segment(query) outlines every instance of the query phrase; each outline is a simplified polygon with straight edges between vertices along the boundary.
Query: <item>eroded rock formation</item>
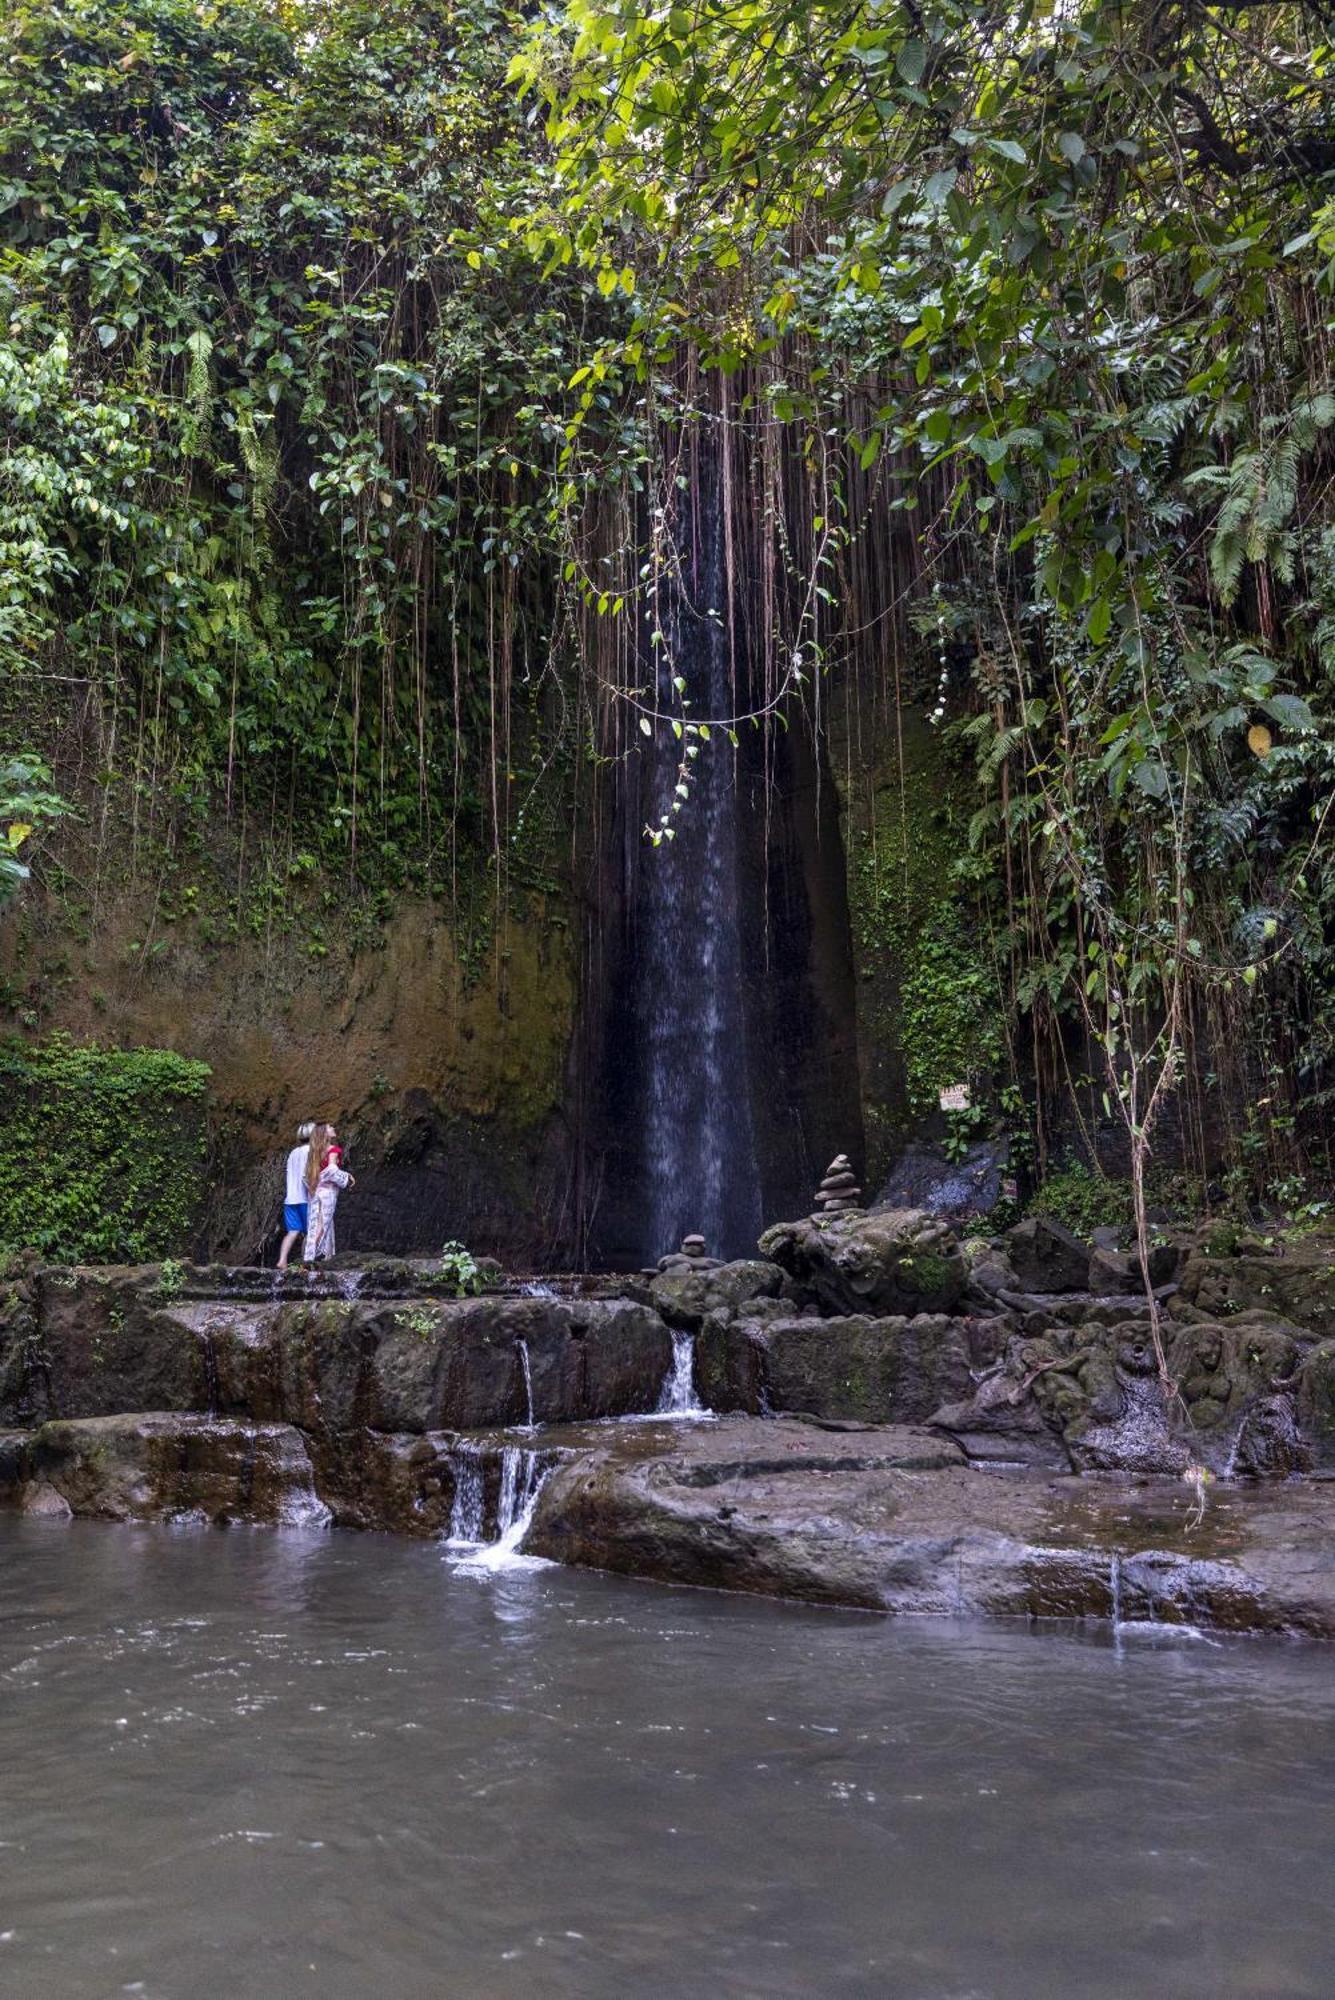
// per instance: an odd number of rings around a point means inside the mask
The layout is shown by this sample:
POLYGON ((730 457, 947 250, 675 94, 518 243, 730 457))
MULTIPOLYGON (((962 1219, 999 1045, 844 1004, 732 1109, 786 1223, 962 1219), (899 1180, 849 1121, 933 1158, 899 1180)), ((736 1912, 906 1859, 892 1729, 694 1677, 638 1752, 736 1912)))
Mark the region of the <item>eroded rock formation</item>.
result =
POLYGON ((516 1494, 535 1504, 539 1551, 640 1574, 889 1609, 1104 1614, 1115 1577, 1125 1614, 1335 1633, 1330 1490, 1299 1475, 1335 1469, 1335 1245, 1316 1239, 1222 1251, 1211 1237, 1156 1244, 1147 1271, 1107 1238, 1092 1249, 1046 1223, 962 1243, 947 1222, 912 1210, 843 1210, 769 1230, 760 1256, 723 1264, 692 1240, 641 1280, 504 1288, 458 1300, 437 1264, 390 1258, 308 1274, 180 1265, 64 1270, 20 1260, 0 1278, 0 1476, 0 1503, 51 1516, 355 1526, 434 1536, 492 1533, 516 1518, 516 1494), (1172 1385, 1160 1378, 1145 1277, 1154 1288, 1172 1385), (705 1427, 683 1423, 702 1403, 719 1416, 705 1427), (1214 1476, 1201 1525, 1201 1480, 1214 1476))

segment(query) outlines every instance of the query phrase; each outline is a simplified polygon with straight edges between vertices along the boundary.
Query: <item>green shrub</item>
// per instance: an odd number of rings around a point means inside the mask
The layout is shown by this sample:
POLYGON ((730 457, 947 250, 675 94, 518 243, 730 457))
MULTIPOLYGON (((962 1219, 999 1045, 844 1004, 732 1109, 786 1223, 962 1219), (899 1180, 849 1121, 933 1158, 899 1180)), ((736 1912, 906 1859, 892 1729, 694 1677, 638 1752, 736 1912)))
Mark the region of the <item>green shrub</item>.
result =
POLYGON ((53 1262, 153 1261, 186 1247, 203 1192, 204 1102, 210 1072, 206 1065, 160 1049, 131 1051, 75 1045, 63 1036, 41 1045, 0 1044, 0 1251, 31 1247, 53 1262))
POLYGON ((1083 1238, 1087 1238, 1095 1227, 1106 1225, 1124 1227, 1130 1224, 1134 1214, 1132 1190, 1129 1182, 1109 1179, 1079 1161, 1051 1171, 1028 1203, 1028 1213, 1047 1216, 1061 1223, 1083 1238))
POLYGON ((454 1297, 464 1297, 480 1294, 483 1289, 483 1278, 481 1270, 471 1252, 460 1242, 452 1240, 445 1243, 440 1254, 440 1273, 445 1282, 452 1287, 454 1297))

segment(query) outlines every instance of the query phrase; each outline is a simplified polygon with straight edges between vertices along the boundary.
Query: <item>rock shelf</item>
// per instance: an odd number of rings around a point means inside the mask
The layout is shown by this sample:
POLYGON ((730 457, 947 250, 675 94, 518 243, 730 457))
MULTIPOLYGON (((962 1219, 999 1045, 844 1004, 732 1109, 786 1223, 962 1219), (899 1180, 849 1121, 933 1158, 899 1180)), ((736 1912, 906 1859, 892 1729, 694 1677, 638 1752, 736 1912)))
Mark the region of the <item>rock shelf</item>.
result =
POLYGON ((1335 1637, 1335 1240, 1244 1241, 1222 1256, 1205 1236, 1156 1243, 1148 1271, 1112 1242, 1090 1247, 1040 1219, 985 1242, 920 1211, 843 1209, 767 1231, 760 1256, 723 1265, 694 1241, 638 1279, 503 1282, 480 1298, 448 1298, 438 1268, 390 1258, 277 1280, 273 1272, 179 1265, 62 1269, 20 1259, 0 1279, 0 1503, 42 1516, 371 1528, 446 1539, 462 1517, 501 1524, 519 1451, 535 1507, 527 1547, 544 1556, 660 1579, 904 1613, 1122 1617, 1335 1637), (1176 1393, 1167 1397, 1156 1373, 1145 1280, 1154 1287, 1176 1393))

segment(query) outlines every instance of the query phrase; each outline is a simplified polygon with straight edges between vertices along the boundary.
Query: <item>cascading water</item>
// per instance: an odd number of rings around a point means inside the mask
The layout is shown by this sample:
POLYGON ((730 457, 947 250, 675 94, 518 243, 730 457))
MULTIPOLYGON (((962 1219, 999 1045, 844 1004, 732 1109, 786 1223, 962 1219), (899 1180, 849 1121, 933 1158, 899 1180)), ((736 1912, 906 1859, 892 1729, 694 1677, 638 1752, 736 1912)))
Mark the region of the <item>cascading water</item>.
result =
POLYGON ((455 1482, 448 1541, 453 1545, 474 1548, 483 1540, 485 1503, 482 1460, 476 1448, 460 1444, 449 1454, 455 1482))
POLYGON ((521 1337, 516 1342, 521 1368, 525 1394, 526 1408, 525 1429, 531 1432, 537 1428, 535 1420, 530 1356, 526 1339, 521 1337))
MULTIPOLYGON (((480 1460, 475 1460, 478 1475, 476 1533, 473 1546, 454 1566, 472 1572, 544 1567, 544 1559, 522 1555, 521 1547, 532 1523, 540 1493, 552 1467, 552 1460, 526 1447, 507 1446, 502 1449, 500 1487, 498 1492, 494 1540, 484 1544, 481 1540, 483 1530, 482 1473, 480 1460)), ((452 1512, 450 1542, 463 1539, 455 1534, 455 1516, 452 1512)), ((456 1486, 455 1509, 458 1513, 461 1488, 456 1486)))
MULTIPOLYGON (((646 1255, 657 1256, 694 1230, 703 1233, 712 1251, 728 1257, 751 1252, 761 1225, 760 1185, 748 1083, 739 882, 738 792, 734 756, 725 731, 716 727, 707 739, 679 738, 660 720, 646 749, 648 825, 672 833, 641 855, 639 868, 636 1021, 643 1071, 643 1162, 647 1208, 646 1255), (684 745, 698 743, 683 810, 672 813, 684 745)), ((669 717, 682 710, 677 678, 684 683, 688 717, 705 721, 734 714, 737 704, 728 620, 724 510, 718 454, 705 445, 697 459, 678 532, 682 573, 663 585, 659 619, 666 641, 657 658, 658 708, 669 717)))
POLYGON ((673 1416, 703 1416, 709 1414, 697 1397, 694 1378, 695 1340, 690 1333, 672 1331, 673 1358, 660 1395, 657 1414, 673 1416))

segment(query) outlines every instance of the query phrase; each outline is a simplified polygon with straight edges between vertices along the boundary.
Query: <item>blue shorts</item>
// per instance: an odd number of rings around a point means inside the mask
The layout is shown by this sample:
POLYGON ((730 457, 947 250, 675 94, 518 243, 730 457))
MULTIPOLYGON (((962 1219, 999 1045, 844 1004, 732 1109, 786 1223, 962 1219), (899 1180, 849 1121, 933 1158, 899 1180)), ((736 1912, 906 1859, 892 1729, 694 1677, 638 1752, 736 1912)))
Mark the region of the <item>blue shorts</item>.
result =
POLYGON ((308 1203, 295 1204, 285 1203, 283 1212, 286 1229, 290 1232, 305 1232, 308 1225, 308 1203))

